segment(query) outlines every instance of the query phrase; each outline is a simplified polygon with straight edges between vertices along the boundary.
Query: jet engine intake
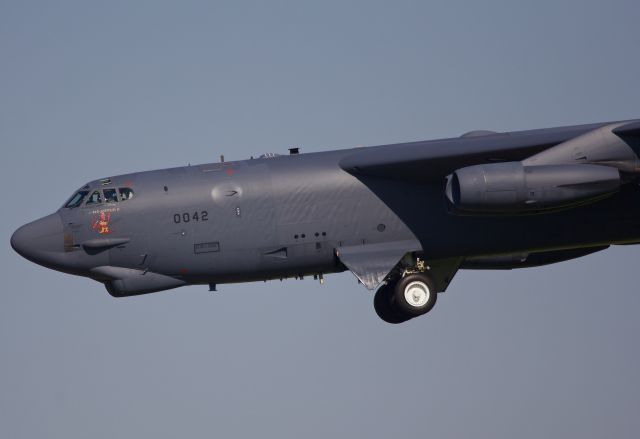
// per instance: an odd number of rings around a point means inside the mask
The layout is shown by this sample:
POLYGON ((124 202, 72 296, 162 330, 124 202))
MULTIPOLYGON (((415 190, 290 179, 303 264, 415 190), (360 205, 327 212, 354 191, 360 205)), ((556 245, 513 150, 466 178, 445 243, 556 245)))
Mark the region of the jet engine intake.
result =
POLYGON ((620 171, 615 167, 587 164, 569 164, 526 166, 521 162, 500 163, 476 165, 458 169, 447 177, 445 193, 455 212, 471 214, 519 214, 566 208, 599 200, 617 192, 621 184, 620 171))

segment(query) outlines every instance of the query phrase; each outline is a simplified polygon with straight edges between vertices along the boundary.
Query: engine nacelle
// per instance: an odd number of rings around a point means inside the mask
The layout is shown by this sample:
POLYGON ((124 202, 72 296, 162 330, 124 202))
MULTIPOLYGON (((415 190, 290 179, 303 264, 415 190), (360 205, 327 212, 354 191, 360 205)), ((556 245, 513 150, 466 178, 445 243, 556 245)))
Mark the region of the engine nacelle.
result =
POLYGON ((458 169, 447 177, 446 196, 457 211, 473 214, 508 214, 531 213, 546 210, 560 209, 595 201, 613 194, 619 190, 621 183, 619 170, 614 167, 588 164, 570 164, 525 166, 520 162, 506 162, 502 163, 476 165, 458 169))

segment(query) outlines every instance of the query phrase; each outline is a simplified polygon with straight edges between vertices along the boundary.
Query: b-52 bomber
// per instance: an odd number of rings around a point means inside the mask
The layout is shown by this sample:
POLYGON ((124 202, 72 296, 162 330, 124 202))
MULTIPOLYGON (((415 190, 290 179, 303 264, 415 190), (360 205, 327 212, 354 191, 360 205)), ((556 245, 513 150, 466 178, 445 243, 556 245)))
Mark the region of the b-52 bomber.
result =
POLYGON ((88 277, 104 284, 114 298, 156 292, 194 284, 208 285, 214 291, 219 284, 313 276, 322 281, 323 275, 350 270, 369 291, 378 288, 373 301, 378 316, 388 323, 400 323, 429 312, 459 269, 515 269, 550 264, 598 252, 613 244, 640 243, 640 159, 640 120, 634 120, 505 133, 476 130, 455 138, 301 154, 295 147, 288 155, 266 154, 256 159, 213 163, 113 176, 92 181, 78 189, 58 211, 19 228, 11 238, 11 246, 26 259, 57 271, 88 277))

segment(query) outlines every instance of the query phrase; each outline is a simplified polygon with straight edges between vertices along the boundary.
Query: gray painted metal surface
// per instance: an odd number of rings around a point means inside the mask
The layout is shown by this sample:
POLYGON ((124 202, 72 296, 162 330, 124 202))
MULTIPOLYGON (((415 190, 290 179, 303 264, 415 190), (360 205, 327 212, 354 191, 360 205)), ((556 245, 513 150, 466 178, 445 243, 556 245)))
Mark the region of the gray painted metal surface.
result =
POLYGON ((410 240, 406 241, 397 241, 372 244, 355 245, 336 248, 336 254, 349 270, 355 274, 361 283, 371 290, 375 289, 398 263, 404 255, 410 252, 417 252, 421 250, 421 246, 417 240, 410 240))
MULTIPOLYGON (((458 138, 306 154, 274 155, 241 161, 206 164, 107 177, 87 183, 58 212, 19 228, 11 238, 12 247, 27 259, 47 267, 103 282, 111 294, 118 296, 141 294, 192 284, 218 284, 316 275, 351 270, 368 289, 417 273, 429 274, 438 291, 444 291, 458 268, 515 268, 562 260, 599 250, 613 244, 640 242, 640 190, 636 183, 639 166, 638 120, 507 133, 475 132, 458 138), (489 215, 458 214, 444 190, 447 177, 479 165, 483 170, 506 166, 526 173, 545 194, 543 201, 562 199, 562 209, 544 213, 509 209, 509 196, 500 198, 501 208, 489 215), (551 178, 549 169, 560 171, 561 178, 551 178)), ((530 186, 519 187, 519 202, 530 205, 535 198, 530 186)), ((493 180, 491 191, 512 190, 505 179, 493 180)), ((483 190, 485 183, 469 178, 469 193, 483 190)))

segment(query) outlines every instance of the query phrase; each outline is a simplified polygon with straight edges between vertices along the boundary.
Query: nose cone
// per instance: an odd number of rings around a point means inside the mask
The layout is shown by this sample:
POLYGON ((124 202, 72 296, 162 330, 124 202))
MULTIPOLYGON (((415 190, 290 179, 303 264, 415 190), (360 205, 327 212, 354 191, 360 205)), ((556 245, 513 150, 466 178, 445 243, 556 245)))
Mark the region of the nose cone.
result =
POLYGON ((63 229, 62 221, 59 215, 56 213, 44 217, 21 227, 15 231, 11 238, 11 245, 16 252, 27 259, 42 265, 49 266, 64 252, 63 229))

